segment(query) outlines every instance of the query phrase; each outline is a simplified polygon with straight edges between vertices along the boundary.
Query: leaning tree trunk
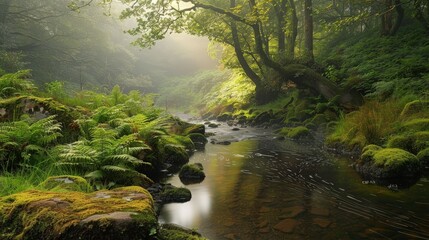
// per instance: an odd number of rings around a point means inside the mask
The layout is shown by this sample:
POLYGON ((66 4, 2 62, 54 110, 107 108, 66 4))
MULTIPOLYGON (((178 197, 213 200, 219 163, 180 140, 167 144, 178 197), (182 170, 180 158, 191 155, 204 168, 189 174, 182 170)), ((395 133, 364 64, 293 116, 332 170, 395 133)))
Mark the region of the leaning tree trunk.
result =
MULTIPOLYGON (((247 77, 255 84, 255 100, 257 104, 263 104, 271 101, 276 99, 280 92, 280 87, 272 86, 267 85, 265 80, 264 82, 259 75, 254 71, 248 63, 243 53, 240 41, 237 27, 235 21, 232 20, 230 23, 231 33, 233 41, 234 48, 237 59, 247 77)), ((230 0, 231 9, 236 6, 235 0, 230 0)))

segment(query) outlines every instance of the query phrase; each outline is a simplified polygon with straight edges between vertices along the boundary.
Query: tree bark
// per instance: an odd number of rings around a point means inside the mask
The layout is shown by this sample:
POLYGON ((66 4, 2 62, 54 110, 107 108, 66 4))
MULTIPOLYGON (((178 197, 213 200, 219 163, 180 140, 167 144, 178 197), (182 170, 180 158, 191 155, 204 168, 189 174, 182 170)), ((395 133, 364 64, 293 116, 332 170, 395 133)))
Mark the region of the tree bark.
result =
MULTIPOLYGON (((278 95, 279 92, 274 89, 272 89, 264 83, 257 73, 251 68, 244 56, 239 37, 237 26, 235 21, 231 19, 230 27, 231 25, 231 31, 235 53, 240 64, 243 70, 246 75, 255 85, 255 99, 257 104, 263 104, 275 99, 278 95)), ((237 5, 235 0, 230 0, 230 7, 233 8, 237 5)), ((259 23, 258 26, 259 29, 259 23)))
POLYGON ((289 0, 289 4, 291 9, 292 14, 291 17, 291 30, 289 34, 288 33, 287 41, 288 45, 287 46, 287 56, 292 60, 294 60, 295 56, 295 50, 296 40, 298 33, 298 19, 296 11, 296 8, 294 0, 289 0))
POLYGON ((305 31, 304 54, 305 59, 310 64, 314 62, 313 47, 313 26, 312 5, 312 0, 305 0, 304 5, 304 33, 305 31))
POLYGON ((384 8, 382 9, 383 13, 381 16, 381 35, 386 36, 390 35, 390 31, 392 28, 393 24, 393 20, 392 7, 393 7, 392 0, 384 0, 384 8))
POLYGON ((287 9, 286 8, 287 0, 282 0, 277 8, 276 6, 275 9, 277 21, 277 29, 278 49, 278 53, 280 54, 284 54, 286 50, 286 43, 285 45, 286 37, 285 31, 286 23, 286 19, 285 21, 286 13, 287 9))
POLYGON ((402 6, 402 4, 400 0, 395 0, 395 9, 397 14, 396 19, 391 29, 390 30, 389 35, 393 36, 394 35, 396 34, 400 27, 402 23, 404 16, 404 10, 402 6))

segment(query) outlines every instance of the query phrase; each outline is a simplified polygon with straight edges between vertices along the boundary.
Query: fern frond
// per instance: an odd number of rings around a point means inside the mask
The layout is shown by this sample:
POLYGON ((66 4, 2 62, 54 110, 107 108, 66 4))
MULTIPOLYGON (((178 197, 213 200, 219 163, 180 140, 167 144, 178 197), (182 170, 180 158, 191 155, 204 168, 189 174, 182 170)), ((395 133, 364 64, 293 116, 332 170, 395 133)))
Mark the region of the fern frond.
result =
POLYGON ((84 176, 86 178, 98 180, 104 178, 105 176, 104 172, 100 170, 96 170, 94 171, 89 173, 84 176))
POLYGON ((117 172, 134 172, 134 170, 130 170, 130 169, 125 167, 113 165, 105 165, 107 166, 103 166, 100 168, 104 171, 117 172))

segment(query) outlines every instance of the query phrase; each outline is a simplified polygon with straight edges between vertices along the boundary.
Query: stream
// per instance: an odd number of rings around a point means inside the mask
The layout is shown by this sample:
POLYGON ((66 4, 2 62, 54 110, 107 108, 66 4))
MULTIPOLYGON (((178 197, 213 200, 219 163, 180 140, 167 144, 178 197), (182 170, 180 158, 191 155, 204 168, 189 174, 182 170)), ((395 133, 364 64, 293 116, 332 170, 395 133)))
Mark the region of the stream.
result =
MULTIPOLYGON (((370 181, 364 181, 350 166, 352 159, 332 156, 324 150, 321 144, 314 141, 299 142, 288 140, 277 140, 271 130, 243 128, 238 131, 233 131, 223 122, 220 127, 206 130, 217 134, 210 138, 205 150, 196 152, 190 159, 191 163, 202 163, 206 177, 202 183, 185 186, 193 192, 191 202, 176 204, 165 204, 159 217, 160 223, 173 223, 197 230, 205 237, 212 240, 223 239, 385 239, 429 239, 429 180, 427 174, 411 187, 392 190, 384 186, 377 185, 370 181), (209 143, 212 139, 232 141, 231 145, 219 145, 209 143)), ((176 174, 165 180, 176 186, 184 186, 176 174)))

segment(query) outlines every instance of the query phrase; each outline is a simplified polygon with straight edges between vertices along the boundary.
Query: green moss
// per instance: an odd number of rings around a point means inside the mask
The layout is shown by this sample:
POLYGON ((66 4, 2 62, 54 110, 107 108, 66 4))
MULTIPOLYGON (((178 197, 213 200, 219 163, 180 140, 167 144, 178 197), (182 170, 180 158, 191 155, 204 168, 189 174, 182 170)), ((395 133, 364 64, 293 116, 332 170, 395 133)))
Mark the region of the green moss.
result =
POLYGON ((194 144, 199 143, 200 143, 204 144, 208 142, 207 137, 206 139, 205 135, 198 133, 192 133, 188 135, 188 136, 194 144))
POLYGON ((199 133, 204 135, 205 133, 205 126, 202 124, 192 124, 192 125, 185 128, 183 132, 184 135, 188 135, 192 133, 199 133))
POLYGON ((176 239, 185 240, 203 240, 206 238, 204 238, 197 232, 190 229, 186 229, 182 227, 176 226, 178 225, 169 224, 165 224, 161 226, 159 235, 157 236, 162 240, 178 240, 176 239))
MULTIPOLYGON (((13 239, 63 239, 100 238, 113 237, 103 230, 107 227, 112 226, 109 219, 102 219, 85 223, 85 219, 98 215, 106 215, 117 212, 121 212, 140 215, 141 221, 137 221, 132 225, 128 225, 132 229, 122 229, 127 236, 137 235, 142 239, 146 239, 150 234, 150 230, 156 226, 156 217, 153 206, 153 199, 147 190, 139 187, 125 187, 109 191, 101 191, 92 193, 72 192, 52 192, 32 190, 11 195, 0 199, 0 219, 2 226, 0 229, 0 236, 13 236, 13 239)), ((129 239, 139 239, 136 236, 129 239)))
POLYGON ((383 148, 379 146, 374 144, 372 144, 365 146, 362 150, 363 153, 365 153, 365 152, 370 150, 373 151, 377 151, 382 149, 383 148))
POLYGON ((189 156, 184 147, 179 145, 168 144, 161 147, 161 156, 164 160, 165 162, 170 163, 176 165, 181 165, 187 163, 189 160, 189 156))
POLYGON ((417 157, 421 163, 425 165, 429 165, 429 146, 428 148, 421 150, 417 155, 417 157))
POLYGON ((163 190, 160 196, 163 202, 163 203, 180 202, 186 202, 190 200, 192 196, 192 195, 189 189, 181 187, 179 188, 175 187, 171 185, 166 185, 163 190))
POLYGON ((205 178, 205 174, 203 171, 203 166, 199 163, 195 163, 193 164, 187 164, 183 166, 182 167, 179 173, 179 176, 182 181, 190 179, 190 180, 194 179, 198 180, 202 180, 205 178))
POLYGON ((420 113, 423 111, 427 111, 429 108, 429 101, 417 100, 410 102, 405 105, 401 113, 401 116, 407 116, 415 114, 420 113))
POLYGON ((412 137, 414 141, 413 144, 412 152, 416 154, 424 149, 428 148, 429 146, 429 131, 420 131, 422 132, 418 132, 414 133, 412 137))
POLYGON ((283 135, 285 135, 290 138, 297 139, 308 137, 311 137, 310 132, 308 128, 301 126, 297 126, 299 127, 291 128, 283 128, 280 133, 283 135))
POLYGON ((59 176, 54 176, 50 177, 40 184, 39 187, 40 187, 47 190, 60 191, 70 191, 89 192, 91 189, 91 187, 85 179, 78 176, 63 175, 59 176))
POLYGON ((216 120, 217 118, 217 121, 224 121, 231 120, 232 118, 232 113, 230 112, 226 112, 222 113, 218 116, 217 116, 216 120))
POLYGON ((374 154, 374 162, 377 166, 382 167, 394 167, 396 168, 403 167, 410 164, 413 165, 418 165, 418 160, 415 155, 412 154, 404 150, 397 148, 385 148, 387 149, 382 149, 378 151, 374 154))
POLYGON ((170 141, 170 144, 180 144, 184 146, 188 151, 192 151, 195 150, 195 146, 193 142, 190 138, 191 137, 178 135, 174 135, 171 137, 175 140, 174 141, 170 141))
POLYGON ((402 126, 406 131, 429 131, 429 118, 416 118, 418 119, 413 119, 404 123, 402 126))
POLYGON ((410 136, 397 135, 395 136, 390 137, 387 143, 387 147, 392 148, 399 148, 404 150, 411 151, 412 150, 413 140, 410 136))
POLYGON ((402 135, 394 136, 390 138, 387 144, 388 147, 393 148, 400 148, 407 151, 412 152, 410 153, 416 154, 422 150, 428 147, 429 147, 429 131, 423 131, 419 132, 415 132, 407 135, 402 135))
POLYGON ((377 145, 371 144, 366 146, 362 149, 362 153, 360 158, 362 162, 370 162, 373 160, 374 156, 378 151, 382 149, 383 148, 377 145))

